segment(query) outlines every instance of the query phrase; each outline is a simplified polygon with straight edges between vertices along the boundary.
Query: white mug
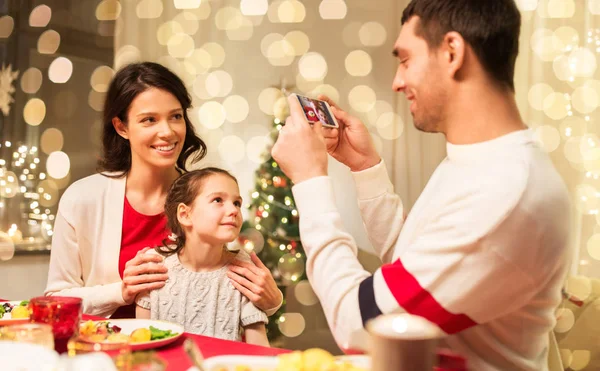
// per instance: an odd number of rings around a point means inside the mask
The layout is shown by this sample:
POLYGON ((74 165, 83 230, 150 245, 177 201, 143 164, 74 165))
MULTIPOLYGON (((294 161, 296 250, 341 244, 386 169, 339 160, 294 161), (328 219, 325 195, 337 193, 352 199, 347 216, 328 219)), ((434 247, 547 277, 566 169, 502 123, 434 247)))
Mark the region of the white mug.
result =
POLYGON ((424 318, 406 313, 392 314, 378 316, 367 323, 366 328, 369 334, 369 351, 372 361, 371 371, 432 371, 437 362, 437 349, 439 342, 445 335, 438 327, 424 318))

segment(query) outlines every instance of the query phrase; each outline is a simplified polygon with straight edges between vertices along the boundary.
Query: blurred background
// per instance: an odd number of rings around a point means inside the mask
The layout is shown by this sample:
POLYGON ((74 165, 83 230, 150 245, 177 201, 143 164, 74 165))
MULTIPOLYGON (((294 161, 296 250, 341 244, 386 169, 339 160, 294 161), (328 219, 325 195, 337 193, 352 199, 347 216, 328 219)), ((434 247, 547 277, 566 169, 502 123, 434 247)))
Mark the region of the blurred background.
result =
MULTIPOLYGON (((101 112, 105 93, 115 70, 127 63, 146 60, 162 63, 180 76, 193 96, 192 123, 208 145, 209 155, 199 166, 217 165, 233 171, 249 208, 244 216, 254 228, 269 217, 268 206, 287 205, 294 216, 289 184, 270 171, 260 171, 270 161, 268 154, 274 133, 287 114, 283 90, 313 96, 323 92, 366 123, 408 211, 445 153, 445 141, 442 135, 423 134, 415 130, 404 97, 390 90, 397 63, 390 53, 400 28, 400 17, 408 0, 235 0, 0 0, 0 270, 0 297, 17 301, 41 294, 45 288, 54 217, 61 194, 70 183, 93 173, 100 150, 101 112), (268 194, 272 187, 284 189, 280 202, 268 194)), ((525 122, 533 129, 540 144, 549 153, 571 191, 574 209, 571 246, 575 254, 570 276, 565 285, 565 302, 557 312, 557 332, 566 369, 595 369, 600 329, 591 319, 600 307, 600 240, 600 133, 597 109, 600 104, 600 83, 597 70, 600 51, 600 0, 517 0, 523 20, 516 76, 517 101, 525 122)), ((282 262, 279 254, 269 266, 287 289, 285 310, 274 319, 283 347, 297 349, 318 346, 339 354, 316 299, 304 277, 302 250, 291 243, 278 244, 248 234, 239 243, 249 249, 272 249, 295 253, 282 262)), ((361 249, 360 260, 372 272, 380 262, 373 255, 356 206, 354 185, 348 170, 331 160, 329 169, 337 191, 337 203, 346 225, 361 249)), ((283 217, 261 232, 285 237, 283 217)))

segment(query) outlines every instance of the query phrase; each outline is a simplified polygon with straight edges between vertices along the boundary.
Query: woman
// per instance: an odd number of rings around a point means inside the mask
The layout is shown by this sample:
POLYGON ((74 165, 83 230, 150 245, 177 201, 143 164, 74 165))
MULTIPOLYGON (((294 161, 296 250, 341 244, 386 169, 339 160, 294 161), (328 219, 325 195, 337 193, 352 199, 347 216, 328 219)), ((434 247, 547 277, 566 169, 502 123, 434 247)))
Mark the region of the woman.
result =
MULTIPOLYGON (((163 287, 167 278, 167 269, 163 266, 161 257, 143 253, 148 249, 159 245, 168 234, 164 212, 165 199, 170 185, 185 171, 188 164, 197 162, 206 155, 206 145, 195 133, 187 114, 191 99, 182 81, 168 69, 158 64, 147 62, 128 65, 116 73, 110 85, 105 101, 103 123, 103 154, 98 164, 99 173, 74 182, 65 192, 61 198, 55 224, 46 295, 82 296, 84 313, 114 318, 135 317, 134 299, 139 293, 163 287)), ((258 307, 270 315, 281 305, 282 296, 268 270, 253 253, 252 259, 256 266, 244 261, 231 268, 232 283, 258 307)))

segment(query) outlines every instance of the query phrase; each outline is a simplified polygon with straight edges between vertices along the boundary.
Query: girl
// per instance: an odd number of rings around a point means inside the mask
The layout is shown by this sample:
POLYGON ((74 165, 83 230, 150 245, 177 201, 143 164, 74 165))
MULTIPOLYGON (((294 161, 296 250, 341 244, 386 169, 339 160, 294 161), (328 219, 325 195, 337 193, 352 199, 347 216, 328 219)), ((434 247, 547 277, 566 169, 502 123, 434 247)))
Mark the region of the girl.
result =
MULTIPOLYGON (((206 145, 195 133, 187 112, 191 105, 191 99, 182 81, 168 69, 156 63, 145 62, 128 65, 115 74, 106 96, 103 119, 103 152, 98 164, 99 173, 74 182, 65 192, 60 201, 55 224, 48 277, 47 295, 58 294, 83 298, 83 311, 88 314, 115 318, 135 316, 134 298, 141 292, 163 287, 167 278, 167 269, 162 263, 162 257, 143 254, 147 246, 157 246, 168 234, 163 208, 168 188, 186 169, 187 164, 197 162, 206 155, 206 145)), ((254 253, 252 259, 256 266, 249 262, 239 262, 235 272, 230 274, 242 291, 259 307, 273 313, 281 303, 282 296, 267 268, 258 263, 254 253)))
MULTIPOLYGON (((268 346, 265 327, 267 320, 266 314, 259 310, 231 284, 227 276, 227 265, 235 258, 236 254, 227 250, 226 244, 235 240, 239 235, 242 223, 241 207, 242 203, 236 179, 226 171, 210 167, 184 174, 174 182, 167 196, 165 210, 168 226, 172 233, 156 251, 165 256, 164 264, 169 270, 169 279, 165 286, 137 297, 136 317, 170 321, 182 324, 187 332, 232 340, 241 340, 241 326, 245 331, 246 343, 268 346)), ((242 250, 237 255, 237 259, 249 260, 248 255, 242 250)))

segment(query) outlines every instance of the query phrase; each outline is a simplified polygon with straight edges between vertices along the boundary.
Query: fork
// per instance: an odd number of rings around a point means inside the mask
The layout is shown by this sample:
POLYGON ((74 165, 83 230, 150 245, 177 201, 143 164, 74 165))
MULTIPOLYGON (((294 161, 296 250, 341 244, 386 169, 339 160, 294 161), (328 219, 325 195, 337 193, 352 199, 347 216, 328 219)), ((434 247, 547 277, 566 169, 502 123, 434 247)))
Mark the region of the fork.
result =
POLYGON ((203 366, 204 358, 199 348, 195 342, 191 338, 187 338, 184 342, 183 346, 186 353, 189 358, 192 362, 195 367, 200 371, 206 371, 203 366))

